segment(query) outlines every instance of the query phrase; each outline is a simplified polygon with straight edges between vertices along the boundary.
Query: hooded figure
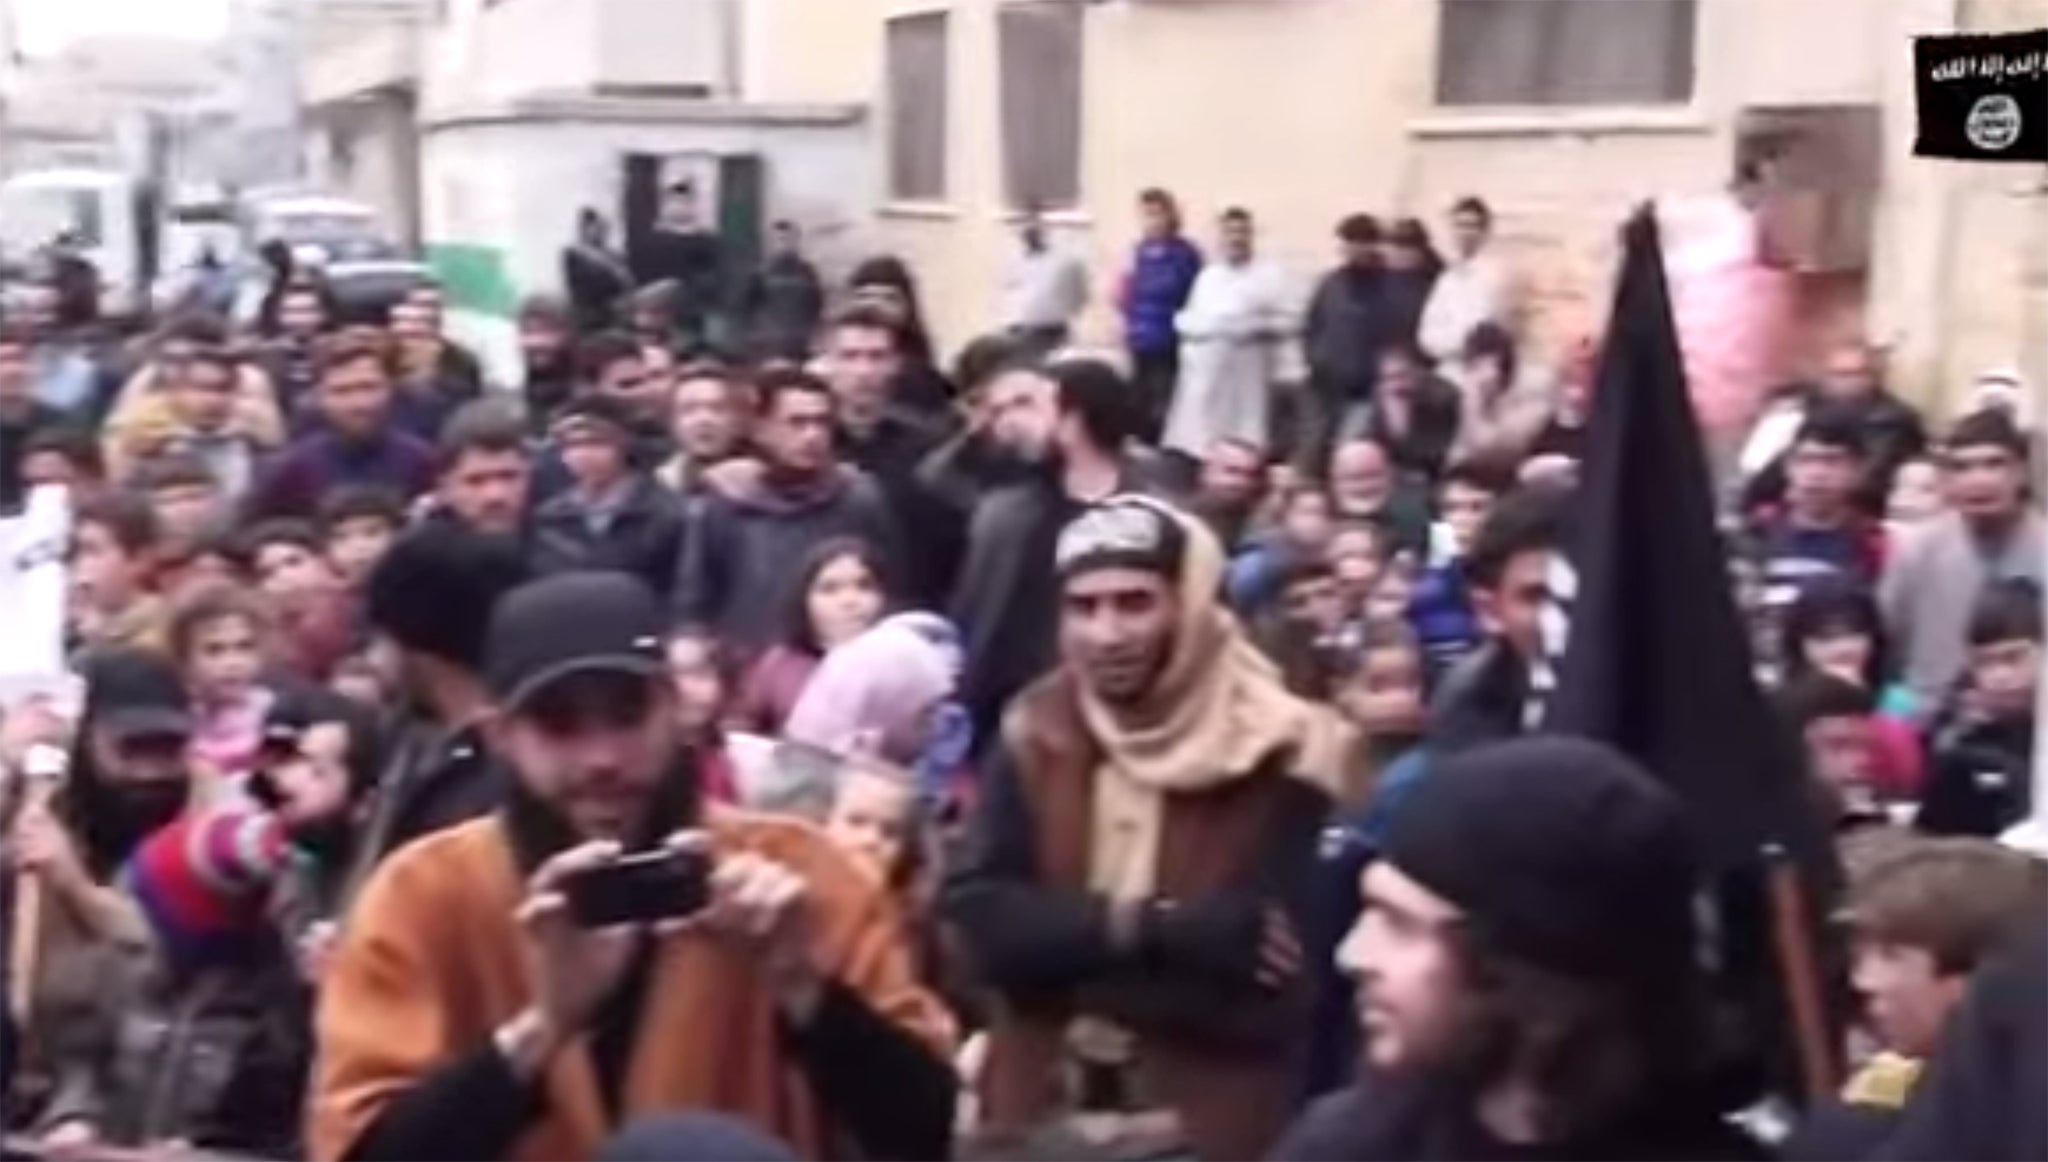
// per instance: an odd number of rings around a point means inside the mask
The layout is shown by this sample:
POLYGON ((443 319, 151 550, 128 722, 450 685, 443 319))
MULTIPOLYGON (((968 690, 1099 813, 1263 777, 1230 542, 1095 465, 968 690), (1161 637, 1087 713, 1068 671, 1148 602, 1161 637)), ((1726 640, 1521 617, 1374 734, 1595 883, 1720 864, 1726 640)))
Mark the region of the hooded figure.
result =
POLYGON ((1343 737, 1332 713, 1292 696, 1216 597, 1223 561, 1213 536, 1193 518, 1153 501, 1125 495, 1089 508, 1061 534, 1055 558, 1063 592, 1062 665, 1015 700, 982 777, 976 826, 944 901, 968 955, 1001 998, 990 1028, 985 1117, 996 1134, 1025 1133, 1081 1103, 1136 1114, 1165 1110, 1198 1157, 1260 1157, 1292 1105, 1309 1001, 1298 941, 1319 831, 1338 782, 1343 737), (1085 1096, 1059 1092, 1068 1066, 1077 1066, 1085 1096))
POLYGON ((827 653, 797 702, 783 730, 785 739, 841 753, 861 751, 904 767, 918 763, 929 743, 935 712, 954 690, 956 676, 943 651, 912 627, 892 618, 827 653))

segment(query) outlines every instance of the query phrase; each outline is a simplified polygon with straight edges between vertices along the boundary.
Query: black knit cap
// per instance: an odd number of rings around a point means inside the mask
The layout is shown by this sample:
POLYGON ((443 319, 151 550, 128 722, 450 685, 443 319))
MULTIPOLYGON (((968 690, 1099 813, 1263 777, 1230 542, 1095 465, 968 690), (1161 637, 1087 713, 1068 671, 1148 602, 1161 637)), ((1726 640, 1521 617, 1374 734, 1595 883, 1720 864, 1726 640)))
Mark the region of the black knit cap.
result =
POLYGON ((1055 550, 1055 572, 1062 582, 1081 573, 1108 568, 1127 568, 1157 573, 1170 579, 1178 579, 1187 550, 1187 531, 1169 507, 1156 500, 1136 495, 1120 495, 1092 505, 1062 529, 1055 550))
POLYGON ((497 601, 528 578, 526 556, 516 537, 476 531, 449 519, 430 519, 397 539, 372 570, 365 586, 364 603, 366 622, 404 648, 446 660, 472 671, 480 668, 487 625, 497 601))
POLYGON ((1679 800, 1631 760, 1599 742, 1556 736, 1532 736, 1472 749, 1444 759, 1419 780, 1394 814, 1384 854, 1390 865, 1463 911, 1466 925, 1491 948, 1563 974, 1607 980, 1654 981, 1685 971, 1695 953, 1693 899, 1697 881, 1693 844, 1679 800))

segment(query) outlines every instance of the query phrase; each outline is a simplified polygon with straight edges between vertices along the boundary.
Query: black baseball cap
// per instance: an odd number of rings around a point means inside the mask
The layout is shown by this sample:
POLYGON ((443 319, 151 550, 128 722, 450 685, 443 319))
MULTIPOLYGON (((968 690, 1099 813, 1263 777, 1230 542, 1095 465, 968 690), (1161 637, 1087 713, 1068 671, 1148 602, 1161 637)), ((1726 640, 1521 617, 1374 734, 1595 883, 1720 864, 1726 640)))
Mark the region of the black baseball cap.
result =
POLYGON ((87 701, 93 725, 120 740, 156 737, 189 737, 194 729, 187 694, 175 666, 157 655, 139 650, 119 649, 95 653, 86 664, 87 701))
POLYGON ((648 587, 630 575, 614 572, 569 572, 526 583, 502 598, 492 616, 487 641, 484 672, 489 691, 500 709, 512 711, 550 684, 576 673, 603 672, 656 676, 666 672, 662 640, 667 623, 660 602, 648 587))

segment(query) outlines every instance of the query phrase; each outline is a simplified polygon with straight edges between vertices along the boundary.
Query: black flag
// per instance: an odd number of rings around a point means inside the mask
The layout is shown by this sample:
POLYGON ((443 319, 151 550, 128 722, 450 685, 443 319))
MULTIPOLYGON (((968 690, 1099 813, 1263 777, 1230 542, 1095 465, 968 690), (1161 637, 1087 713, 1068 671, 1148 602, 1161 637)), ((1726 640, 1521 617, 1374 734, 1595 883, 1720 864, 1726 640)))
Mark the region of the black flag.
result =
POLYGON ((1821 839, 1804 797, 1800 758, 1783 737, 1754 673, 1747 630, 1735 604, 1701 436, 1690 402, 1653 213, 1647 206, 1628 222, 1620 281, 1595 385, 1568 560, 1572 578, 1570 627, 1544 717, 1544 729, 1606 740, 1635 757, 1669 783, 1688 803, 1716 866, 1749 861, 1766 842, 1807 849, 1821 839))
POLYGON ((1803 755, 1780 724, 1756 679, 1747 632, 1736 605, 1700 432, 1690 402, 1652 208, 1645 206, 1627 223, 1619 284, 1597 375, 1570 540, 1553 573, 1553 594, 1569 618, 1542 715, 1543 730, 1600 739, 1629 754, 1673 788, 1688 805, 1721 906, 1716 947, 1724 996, 1749 1015, 1742 1044, 1727 1051, 1773 1070, 1792 1059, 1774 1039, 1786 1024, 1765 896, 1764 851, 1776 847, 1805 869, 1809 917, 1826 916, 1837 877, 1831 841, 1806 786, 1803 755))
POLYGON ((1917 129, 1915 155, 1977 161, 2048 162, 2048 29, 2008 34, 1922 36, 1914 41, 1917 129))

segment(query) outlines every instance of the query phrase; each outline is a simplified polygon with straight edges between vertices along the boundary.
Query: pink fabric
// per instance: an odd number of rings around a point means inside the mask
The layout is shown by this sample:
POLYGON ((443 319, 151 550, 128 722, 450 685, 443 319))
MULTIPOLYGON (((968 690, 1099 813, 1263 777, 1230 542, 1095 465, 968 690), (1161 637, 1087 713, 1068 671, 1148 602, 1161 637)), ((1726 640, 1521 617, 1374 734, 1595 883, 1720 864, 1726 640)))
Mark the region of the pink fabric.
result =
POLYGON ((257 688, 239 703, 218 707, 194 707, 194 733, 189 745, 194 761, 206 770, 223 775, 244 775, 254 770, 263 735, 264 725, 274 699, 269 690, 257 688))
POLYGON ((1762 264, 1756 220, 1728 195, 1660 204, 1667 271, 1674 315, 1693 402, 1703 427, 1712 435, 1745 432, 1761 406, 1791 300, 1791 278, 1762 264))
POLYGON ((1926 759, 1920 737, 1910 724, 1893 717, 1880 715, 1872 718, 1871 757, 1871 780, 1875 790, 1888 800, 1917 800, 1923 788, 1926 775, 1926 759))
POLYGON ((888 622, 873 628, 827 653, 789 716, 782 733, 785 739, 841 753, 866 744, 883 758, 906 765, 919 759, 924 741, 920 734, 931 710, 952 693, 954 681, 946 653, 904 623, 888 622))

